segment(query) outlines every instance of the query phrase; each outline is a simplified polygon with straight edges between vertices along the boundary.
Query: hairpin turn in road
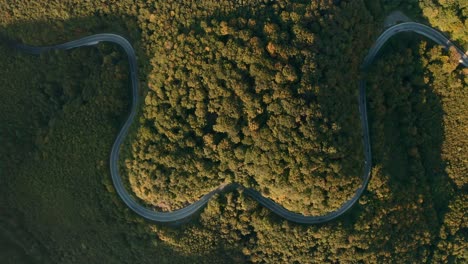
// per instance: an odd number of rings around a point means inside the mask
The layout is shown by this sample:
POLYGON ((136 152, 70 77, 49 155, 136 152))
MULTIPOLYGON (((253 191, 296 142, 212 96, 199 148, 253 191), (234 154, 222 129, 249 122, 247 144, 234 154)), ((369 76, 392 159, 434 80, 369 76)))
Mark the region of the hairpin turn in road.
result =
MULTIPOLYGON (((169 212, 158 212, 147 208, 137 202, 128 192, 125 187, 119 171, 119 150, 136 116, 138 104, 138 86, 137 59, 132 45, 122 36, 114 34, 97 34, 62 44, 51 46, 37 47, 20 44, 14 44, 15 48, 23 52, 37 55, 52 50, 66 50, 86 46, 96 45, 101 42, 110 42, 120 45, 128 55, 132 93, 132 100, 130 113, 117 136, 112 148, 110 156, 110 170, 113 183, 118 195, 127 206, 143 218, 160 223, 180 223, 201 210, 210 200, 214 195, 232 189, 239 189, 262 205, 281 217, 292 222, 307 224, 315 224, 327 222, 334 219, 348 211, 360 198, 366 188, 370 178, 372 163, 371 146, 369 133, 366 103, 366 82, 362 78, 359 82, 359 110, 363 135, 364 157, 364 170, 360 187, 355 192, 353 197, 336 210, 321 216, 307 216, 290 211, 268 198, 264 197, 261 193, 251 188, 247 188, 237 183, 225 184, 203 196, 197 201, 181 209, 169 212)), ((434 41, 446 49, 453 47, 460 55, 460 62, 464 67, 468 67, 468 56, 439 31, 425 25, 413 22, 405 22, 391 27, 383 32, 370 50, 360 69, 365 73, 386 41, 391 37, 401 32, 413 32, 424 36, 434 41)))

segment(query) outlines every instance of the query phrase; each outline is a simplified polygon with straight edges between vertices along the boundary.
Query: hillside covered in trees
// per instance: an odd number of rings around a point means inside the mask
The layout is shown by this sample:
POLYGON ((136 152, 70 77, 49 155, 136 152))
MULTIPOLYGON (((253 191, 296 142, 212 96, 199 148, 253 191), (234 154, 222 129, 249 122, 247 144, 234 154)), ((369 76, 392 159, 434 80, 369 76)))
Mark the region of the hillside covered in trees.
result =
POLYGON ((37 45, 59 43, 96 33, 111 32, 125 35, 134 46, 138 57, 141 99, 139 116, 122 150, 121 171, 128 181, 128 189, 143 203, 156 210, 169 211, 186 206, 222 183, 237 182, 255 189, 290 210, 309 215, 321 215, 334 210, 349 199, 361 182, 363 155, 357 96, 361 62, 374 41, 383 30, 383 20, 392 10, 400 10, 417 21, 436 27, 468 50, 468 6, 461 0, 383 1, 366 0, 201 1, 88 1, 45 1, 0 2, 1 63, 0 136, 0 262, 5 263, 155 263, 311 263, 358 262, 373 263, 404 262, 462 263, 467 261, 467 138, 468 74, 447 51, 414 34, 402 34, 392 39, 367 75, 370 130, 374 165, 368 191, 351 211, 335 221, 320 225, 297 225, 281 219, 237 191, 216 197, 201 214, 182 226, 164 226, 145 222, 126 208, 115 193, 110 179, 108 159, 111 147, 129 107, 128 68, 125 54, 111 43, 35 56, 17 53, 4 45, 6 38, 37 45))
POLYGON ((355 4, 335 15, 338 19, 333 19, 328 6, 321 10, 318 4, 295 4, 279 3, 252 10, 219 11, 215 16, 195 15, 195 21, 180 19, 169 22, 163 16, 152 16, 150 10, 142 27, 154 47, 148 49, 151 54, 158 54, 150 61, 153 68, 148 77, 149 88, 144 100, 143 115, 132 146, 132 157, 126 161, 127 171, 134 190, 140 198, 164 210, 179 208, 211 190, 222 182, 236 182, 255 188, 287 208, 307 214, 319 214, 336 209, 352 195, 359 185, 363 155, 357 103, 357 90, 360 60, 362 56, 355 54, 355 48, 365 53, 366 42, 359 40, 370 33, 370 27, 351 27, 350 20, 359 10, 355 4), (338 65, 346 65, 349 74, 344 75, 338 65), (348 45, 339 50, 339 44, 356 42, 357 46, 348 45))

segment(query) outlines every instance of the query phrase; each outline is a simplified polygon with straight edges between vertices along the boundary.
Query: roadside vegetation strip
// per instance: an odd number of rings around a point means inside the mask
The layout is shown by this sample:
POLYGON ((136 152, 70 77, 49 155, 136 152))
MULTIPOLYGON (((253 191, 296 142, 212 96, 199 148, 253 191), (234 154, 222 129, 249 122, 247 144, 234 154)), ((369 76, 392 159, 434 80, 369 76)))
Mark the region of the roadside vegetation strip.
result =
MULTIPOLYGON (((364 157, 364 172, 362 178, 362 183, 351 198, 335 211, 321 216, 307 216, 290 211, 270 199, 265 197, 259 192, 251 188, 246 188, 237 183, 222 185, 205 195, 199 200, 181 209, 169 212, 159 212, 149 209, 135 201, 126 189, 118 169, 119 151, 122 144, 136 115, 138 104, 138 81, 137 62, 135 52, 130 42, 120 35, 112 34, 97 34, 62 44, 50 46, 37 47, 21 44, 14 44, 15 48, 23 52, 37 55, 52 50, 66 50, 86 46, 96 45, 101 42, 112 42, 122 47, 128 56, 132 91, 132 103, 129 115, 117 136, 112 148, 110 156, 110 168, 112 180, 117 193, 125 204, 137 214, 148 220, 160 223, 180 223, 201 210, 210 200, 216 194, 234 189, 239 189, 268 209, 287 220, 298 223, 307 224, 315 224, 327 222, 336 218, 348 211, 359 200, 367 186, 370 178, 372 162, 371 148, 366 103, 366 83, 364 79, 359 80, 359 110, 363 135, 364 157)), ((430 27, 414 22, 405 22, 391 27, 383 32, 370 50, 362 65, 362 70, 365 74, 380 50, 389 38, 401 32, 413 32, 431 39, 446 49, 454 47, 460 57, 459 62, 468 68, 468 56, 459 48, 440 32, 430 27)))

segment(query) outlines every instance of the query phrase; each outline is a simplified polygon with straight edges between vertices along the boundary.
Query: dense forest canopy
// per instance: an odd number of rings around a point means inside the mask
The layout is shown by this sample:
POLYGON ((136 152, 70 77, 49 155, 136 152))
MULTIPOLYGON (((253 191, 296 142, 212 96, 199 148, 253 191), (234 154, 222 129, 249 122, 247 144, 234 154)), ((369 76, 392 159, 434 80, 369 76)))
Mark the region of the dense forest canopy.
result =
MULTIPOLYGON (((356 88, 360 62, 352 46, 343 46, 342 43, 360 42, 365 53, 364 43, 358 40, 369 33, 369 27, 351 27, 349 20, 353 15, 356 4, 343 11, 331 6, 319 9, 318 5, 276 3, 247 13, 242 9, 205 18, 198 18, 191 23, 181 24, 176 18, 169 27, 175 31, 158 39, 153 37, 165 28, 153 28, 155 24, 163 27, 166 18, 148 15, 149 23, 142 26, 144 32, 151 30, 149 38, 157 43, 150 53, 158 54, 151 62, 153 68, 148 77, 149 90, 144 99, 143 115, 132 148, 132 157, 126 162, 131 184, 139 197, 164 210, 178 208, 206 193, 222 182, 238 182, 255 188, 287 208, 306 214, 319 214, 336 209, 350 197, 360 184, 362 153, 356 88), (336 65, 351 64, 344 75, 336 65)), ((371 16, 363 11, 362 16, 371 16)))
MULTIPOLYGON (((126 57, 119 48, 109 44, 33 56, 17 53, 1 45, 0 151, 0 246, 1 263, 17 263, 22 260, 49 263, 155 263, 226 263, 435 262, 467 262, 467 174, 467 71, 459 66, 455 56, 421 37, 409 33, 392 38, 368 74, 368 104, 374 168, 368 190, 352 211, 335 221, 318 226, 296 225, 277 217, 237 191, 217 196, 202 213, 181 227, 162 226, 143 221, 126 208, 115 193, 110 179, 108 159, 112 143, 127 113, 130 99, 126 57)), ((185 206, 222 183, 238 182, 256 189, 290 210, 309 215, 320 215, 334 210, 349 198, 360 183, 363 155, 357 100, 361 63, 368 50, 383 29, 383 20, 392 10, 400 10, 415 20, 438 28, 467 50, 468 6, 463 0, 379 1, 370 0, 198 1, 43 1, 0 1, 0 34, 6 38, 37 45, 59 43, 95 33, 110 32, 125 35, 135 47, 138 57, 141 91, 140 113, 122 151, 121 169, 128 182, 128 187, 142 203, 156 210, 168 211, 185 206)))

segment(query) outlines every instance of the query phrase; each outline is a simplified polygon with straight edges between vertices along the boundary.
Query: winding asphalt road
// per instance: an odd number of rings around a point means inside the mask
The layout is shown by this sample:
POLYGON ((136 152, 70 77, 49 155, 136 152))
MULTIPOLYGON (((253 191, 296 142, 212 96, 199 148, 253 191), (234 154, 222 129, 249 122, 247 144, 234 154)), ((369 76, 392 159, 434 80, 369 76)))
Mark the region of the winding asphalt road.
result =
MULTIPOLYGON (((352 198, 343 204, 339 209, 321 216, 307 216, 290 211, 270 199, 263 196, 256 190, 244 187, 236 183, 223 185, 203 196, 199 200, 184 208, 169 212, 159 212, 151 210, 143 206, 133 199, 126 189, 119 172, 119 150, 137 113, 138 101, 138 84, 137 63, 134 48, 124 37, 114 34, 97 34, 55 46, 35 47, 17 43, 14 47, 23 52, 37 55, 52 50, 66 50, 86 46, 96 45, 101 42, 112 42, 121 46, 128 55, 132 93, 132 101, 130 113, 118 135, 113 145, 110 156, 110 168, 112 180, 117 193, 125 204, 137 214, 148 220, 160 223, 181 223, 201 210, 215 194, 234 189, 239 189, 262 205, 281 217, 293 222, 307 224, 314 224, 323 223, 334 219, 345 213, 357 202, 365 190, 370 178, 372 163, 371 146, 369 133, 366 103, 366 82, 362 78, 359 82, 359 110, 363 134, 364 158, 364 170, 361 186, 357 189, 352 198)), ((446 37, 438 31, 425 25, 413 22, 405 22, 391 27, 383 32, 370 50, 362 65, 362 70, 365 74, 379 51, 389 38, 401 32, 414 32, 429 38, 446 48, 454 47, 461 57, 460 63, 468 68, 468 57, 461 49, 456 46, 446 37)))

